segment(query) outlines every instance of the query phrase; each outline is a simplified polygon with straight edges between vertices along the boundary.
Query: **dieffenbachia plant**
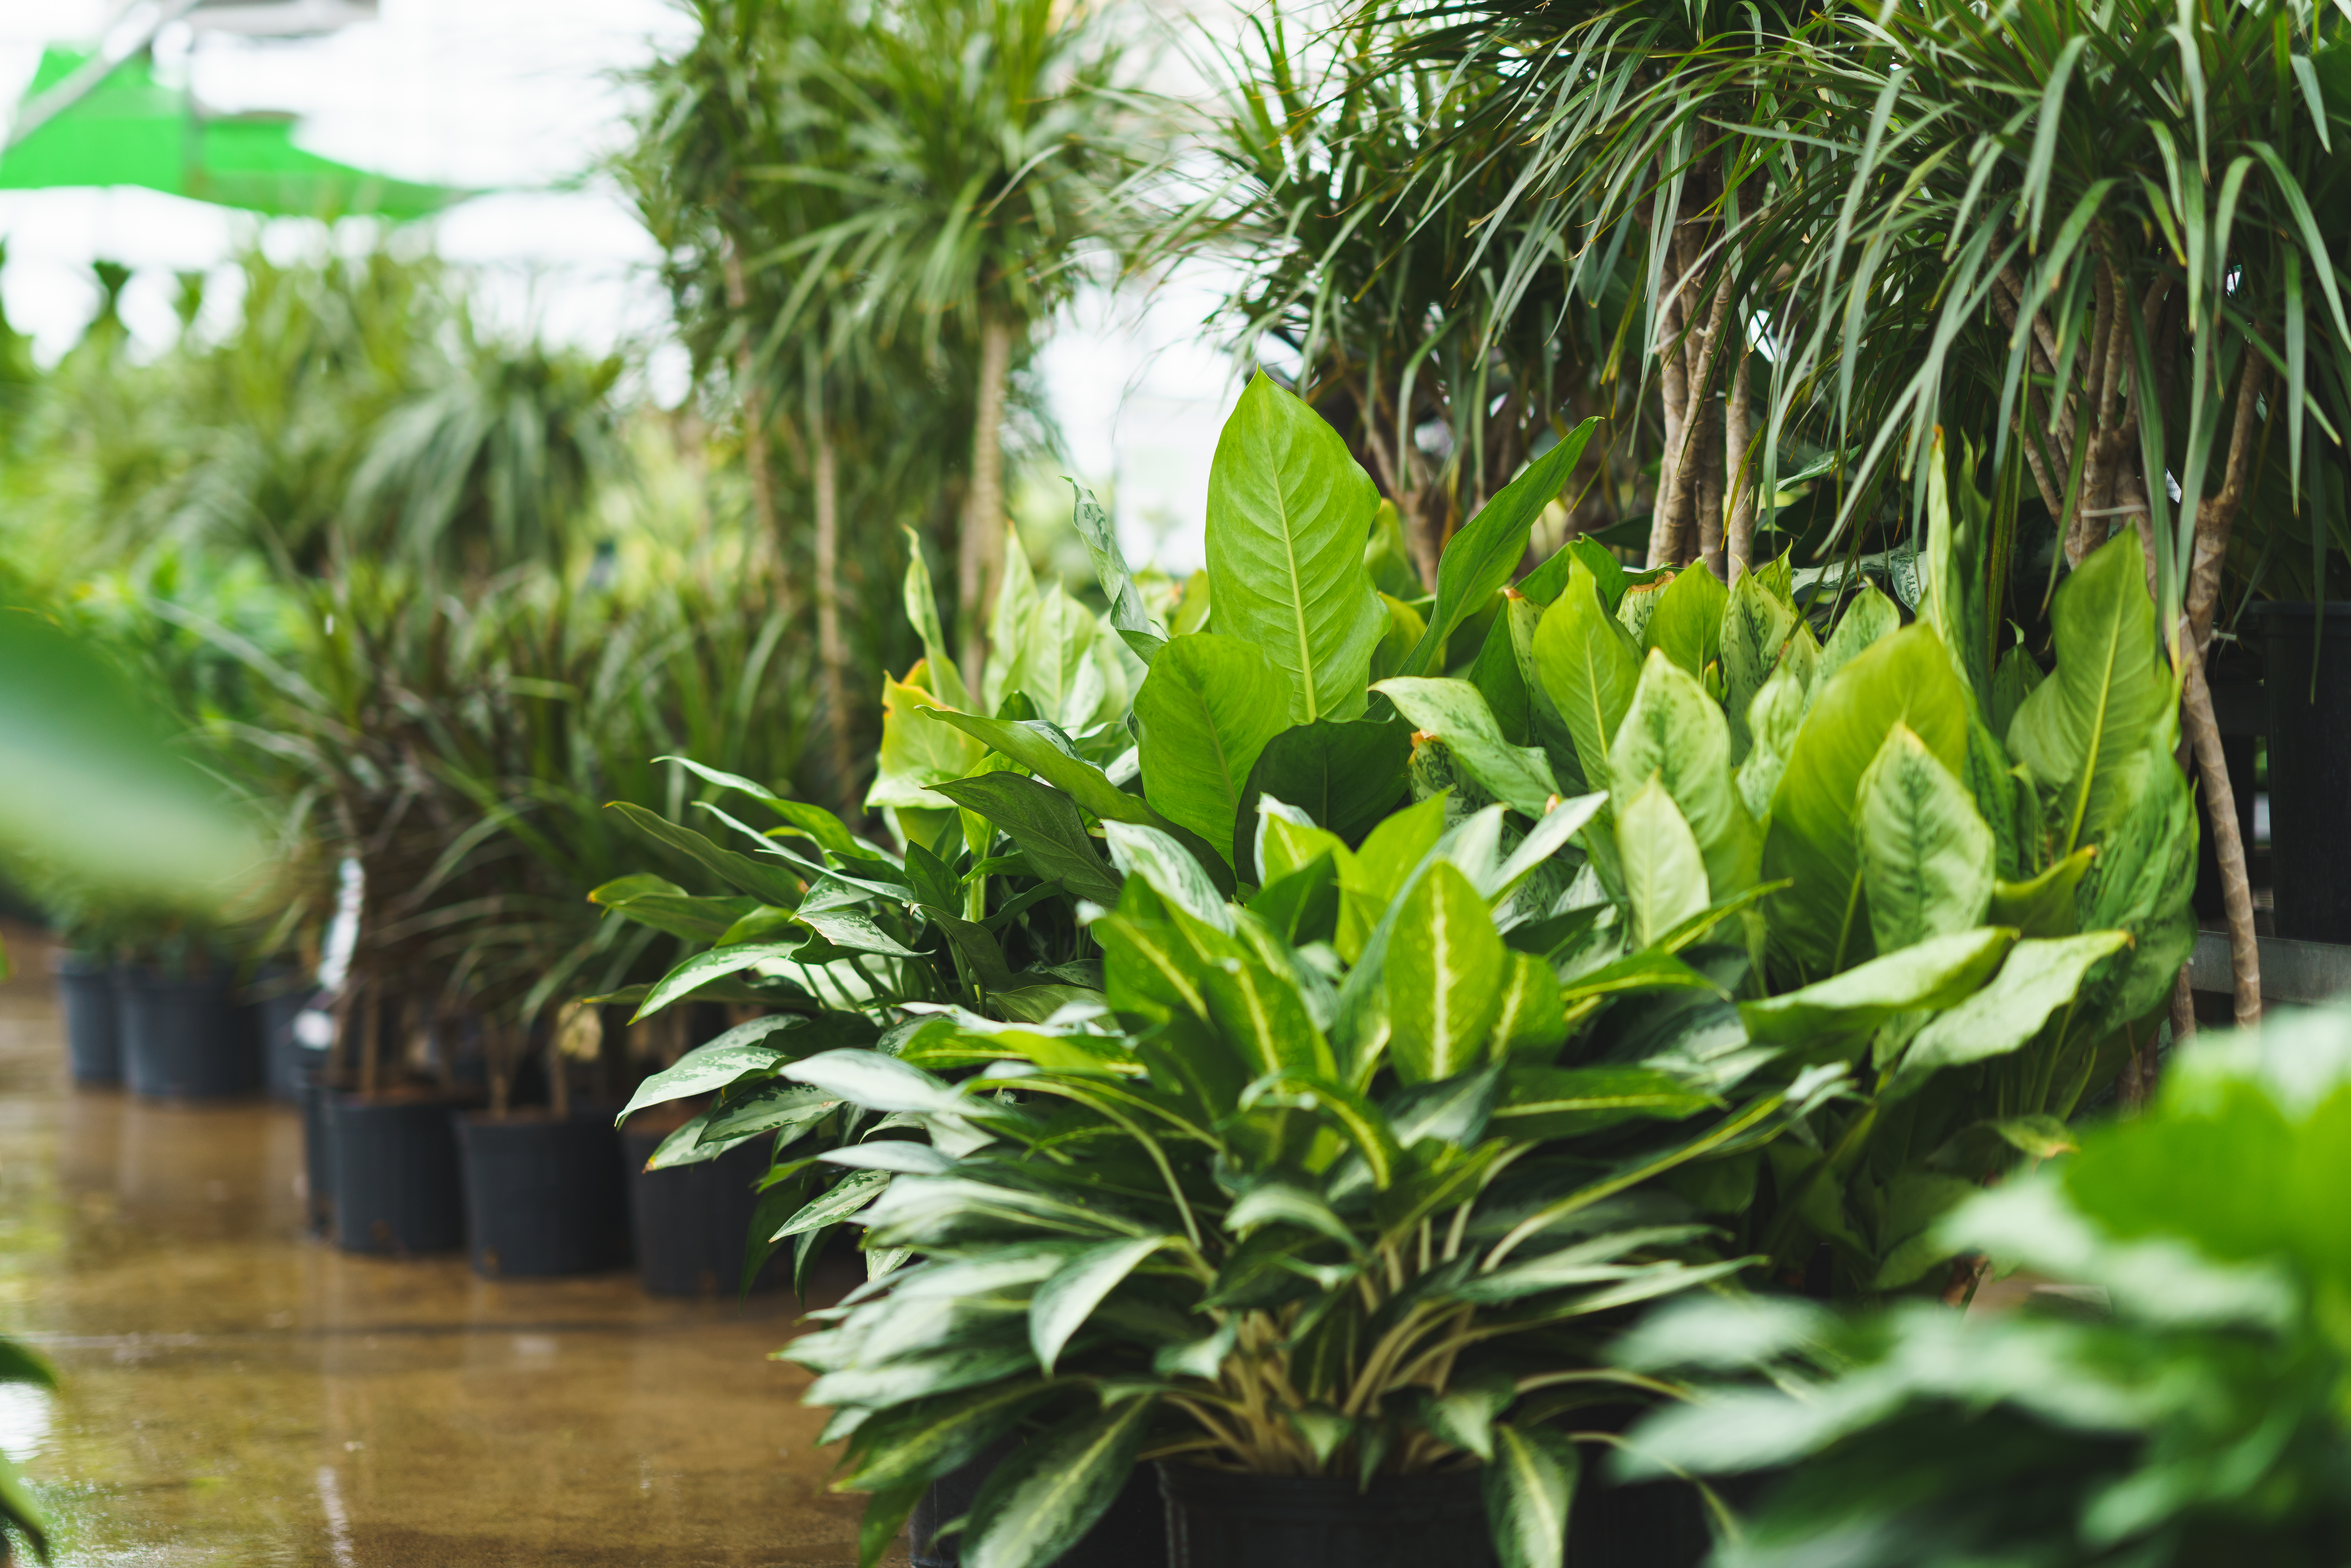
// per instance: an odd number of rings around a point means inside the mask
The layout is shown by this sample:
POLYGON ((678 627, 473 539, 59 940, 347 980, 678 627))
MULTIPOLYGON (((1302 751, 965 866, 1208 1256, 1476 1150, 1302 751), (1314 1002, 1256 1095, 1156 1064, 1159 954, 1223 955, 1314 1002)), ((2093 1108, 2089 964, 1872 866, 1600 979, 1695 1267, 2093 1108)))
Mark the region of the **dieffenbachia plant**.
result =
POLYGON ((836 1408, 827 1438, 848 1437, 840 1487, 871 1493, 862 1561, 879 1557, 925 1487, 1011 1437, 1027 1440, 990 1475, 963 1531, 962 1559, 978 1568, 1031 1568, 1053 1561, 1101 1515, 1139 1458, 1170 1457, 1275 1475, 1378 1476, 1479 1466, 1496 1542, 1510 1568, 1557 1568, 1578 1468, 1578 1409, 1646 1396, 1601 1360, 1598 1348, 1621 1309, 1719 1280, 1742 1267, 1668 1179, 1696 1190, 1814 1109, 1844 1069, 1776 1073, 1783 1051, 1728 1049, 1652 1014, 1639 1050, 1622 1024, 1627 1010, 1712 988, 1677 956, 1727 914, 1698 918, 1664 942, 1565 982, 1497 919, 1601 802, 1588 796, 1556 805, 1513 852, 1502 848, 1500 804, 1450 821, 1441 795, 1389 818, 1355 851, 1294 807, 1261 800, 1252 850, 1266 880, 1241 903, 1226 899, 1181 841, 1155 828, 1112 821, 1104 831, 1124 880, 1113 907, 1087 911, 1106 956, 1103 998, 1040 1022, 1002 1023, 955 1008, 932 1009, 891 1054, 836 1050, 784 1067, 782 1078, 874 1117, 871 1137, 816 1156, 847 1171, 875 1254, 905 1259, 782 1353, 821 1374, 807 1397, 836 1408))

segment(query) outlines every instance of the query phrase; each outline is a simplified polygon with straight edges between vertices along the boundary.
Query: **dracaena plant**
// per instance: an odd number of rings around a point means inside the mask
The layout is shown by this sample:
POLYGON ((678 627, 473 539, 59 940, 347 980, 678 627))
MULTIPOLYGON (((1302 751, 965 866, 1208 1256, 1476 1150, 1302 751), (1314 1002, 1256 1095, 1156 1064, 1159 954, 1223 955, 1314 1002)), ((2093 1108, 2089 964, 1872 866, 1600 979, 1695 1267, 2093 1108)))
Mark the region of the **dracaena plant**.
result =
POLYGON ((2346 1402, 2351 1354, 2340 1307, 2350 1283, 2337 1197, 2351 1180, 2351 1019, 2338 1009, 2273 1022, 2258 1034, 2199 1039, 2183 1051, 2149 1114, 2089 1134, 2078 1153, 1974 1201, 1949 1222, 1950 1243, 2067 1283, 2010 1313, 1961 1315, 1925 1306, 1847 1321, 1788 1301, 1716 1311, 1667 1311, 1621 1347, 1625 1362, 1653 1375, 1691 1375, 1705 1391, 1633 1432, 1629 1451, 1645 1465, 1709 1473, 1774 1471, 1737 1544, 1716 1560, 1743 1568, 1836 1563, 1858 1568, 1949 1568, 1993 1562, 2027 1567, 2340 1563, 2351 1536, 2346 1402))
POLYGON ((1104 1000, 1038 1023, 1001 1024, 957 1009, 937 1009, 886 1052, 832 1051, 782 1068, 782 1077, 870 1117, 871 1136, 815 1156, 848 1170, 872 1247, 893 1265, 786 1354, 821 1374, 807 1397, 836 1407, 829 1437, 848 1437, 841 1487, 870 1492, 863 1560, 880 1555, 926 1485, 1010 1438, 1025 1439, 987 1481, 965 1528, 964 1560, 1007 1568, 1052 1562, 1100 1516, 1140 1458, 1163 1458, 1268 1474, 1375 1478, 1479 1466, 1497 1544, 1510 1564, 1558 1564, 1577 1468, 1577 1410, 1640 1394, 1595 1354, 1618 1308, 1706 1284, 1742 1267, 1663 1180, 1682 1174, 1698 1184, 1810 1110, 1844 1070, 1778 1076, 1774 1050, 1710 1056, 1671 1026, 1645 1034, 1646 1060, 1607 1059, 1629 1041, 1594 1025, 1602 1009, 1705 982, 1660 947, 1562 985, 1547 963, 1510 945, 1496 915, 1599 806, 1592 798, 1559 805, 1513 853, 1501 852, 1499 805, 1447 825, 1438 796, 1389 820, 1354 853, 1293 808, 1264 802, 1255 847, 1269 877, 1242 904, 1226 901, 1180 841, 1155 829, 1113 821, 1105 834, 1125 878, 1114 908, 1088 911, 1106 955, 1104 1000), (1340 872, 1342 855, 1383 886, 1366 906, 1340 872))

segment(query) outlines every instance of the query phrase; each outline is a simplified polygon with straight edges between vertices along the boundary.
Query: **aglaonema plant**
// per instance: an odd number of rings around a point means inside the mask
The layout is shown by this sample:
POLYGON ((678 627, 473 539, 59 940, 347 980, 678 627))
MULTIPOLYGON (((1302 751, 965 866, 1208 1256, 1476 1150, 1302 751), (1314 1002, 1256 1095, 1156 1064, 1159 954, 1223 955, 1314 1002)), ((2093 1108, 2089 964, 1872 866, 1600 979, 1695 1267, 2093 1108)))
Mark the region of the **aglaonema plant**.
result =
POLYGON ((892 1052, 833 1051, 784 1067, 782 1077, 872 1117, 867 1137, 814 1156, 848 1171, 872 1249, 895 1264, 783 1354, 821 1374, 807 1397, 836 1409, 827 1437, 848 1438, 840 1487, 871 1493, 862 1557, 879 1557, 925 1487, 1014 1436, 1027 1439, 990 1473, 963 1529, 962 1560, 993 1568, 1050 1563, 1102 1516, 1139 1459, 1158 1458, 1261 1473, 1353 1479, 1479 1467, 1496 1545, 1510 1565, 1559 1564, 1579 1465, 1577 1412, 1643 1397, 1644 1383, 1607 1368, 1597 1348, 1623 1308, 1716 1281, 1743 1267, 1667 1178, 1708 1179, 1812 1111, 1844 1075, 1841 1065, 1780 1075, 1778 1050, 1708 1053, 1673 1028, 1652 1033, 1647 1058, 1591 1063, 1601 1007, 1710 987, 1677 956, 1728 914, 1702 915, 1661 945, 1563 983, 1539 956, 1513 946, 1497 917, 1601 804, 1591 796, 1556 804, 1514 851, 1503 851, 1499 804, 1450 821, 1441 794, 1390 817, 1354 851, 1296 808, 1261 800, 1252 851, 1267 879, 1240 904, 1227 900, 1182 842, 1157 829, 1113 821, 1104 832, 1124 880, 1114 906, 1086 911, 1106 956, 1103 998, 1037 1023, 1000 1023, 954 1007, 929 1008, 892 1052))

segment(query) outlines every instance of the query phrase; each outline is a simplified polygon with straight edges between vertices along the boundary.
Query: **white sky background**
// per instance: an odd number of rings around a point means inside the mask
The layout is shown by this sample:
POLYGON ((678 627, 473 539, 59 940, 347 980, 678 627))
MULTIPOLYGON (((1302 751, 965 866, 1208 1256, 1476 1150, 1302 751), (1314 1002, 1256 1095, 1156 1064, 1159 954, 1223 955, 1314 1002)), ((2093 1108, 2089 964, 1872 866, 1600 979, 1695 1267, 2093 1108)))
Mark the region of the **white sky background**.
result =
MULTIPOLYGON (((653 246, 615 190, 584 174, 626 135, 627 89, 613 78, 692 35, 689 22, 664 0, 381 0, 381 17, 318 39, 250 40, 208 32, 192 50, 184 30, 166 34, 158 49, 158 71, 181 71, 205 104, 225 110, 287 110, 304 117, 296 140, 311 152, 402 179, 491 191, 432 220, 429 231, 443 256, 483 269, 479 307, 495 324, 596 348, 665 341, 668 314, 653 246)), ((1090 481, 1114 489, 1121 538, 1133 560, 1183 572, 1199 565, 1207 467, 1217 431, 1238 388, 1231 364, 1200 326, 1215 298, 1197 279, 1178 278, 1147 297, 1087 298, 1043 350, 1040 368, 1074 467, 1090 481)), ((138 269, 121 308, 135 340, 153 349, 172 340, 176 270, 213 269, 208 319, 235 309, 229 256, 256 237, 274 255, 317 246, 319 226, 304 220, 268 220, 141 189, 0 192, 0 233, 8 243, 0 300, 45 361, 71 344, 99 305, 91 261, 115 259, 138 269)), ((48 42, 88 42, 106 25, 107 0, 0 0, 0 105, 14 106, 48 42)), ((649 390, 664 402, 679 396, 685 374, 684 352, 672 343, 650 353, 649 390)))

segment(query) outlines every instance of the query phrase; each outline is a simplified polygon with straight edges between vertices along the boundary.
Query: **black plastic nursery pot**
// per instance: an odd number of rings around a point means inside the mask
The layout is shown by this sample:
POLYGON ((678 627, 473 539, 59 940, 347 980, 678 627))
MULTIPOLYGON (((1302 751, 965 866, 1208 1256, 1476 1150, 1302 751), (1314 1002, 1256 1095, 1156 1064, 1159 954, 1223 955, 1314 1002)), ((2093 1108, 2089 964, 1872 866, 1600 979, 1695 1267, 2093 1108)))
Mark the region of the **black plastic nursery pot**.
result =
POLYGON ((123 970, 120 1003, 124 1078, 132 1093, 152 1098, 183 1100, 234 1097, 254 1092, 260 1084, 259 1042, 243 1017, 225 977, 176 977, 135 966, 123 970))
POLYGON ((2271 867, 2277 936, 2328 943, 2351 943, 2351 602, 2256 601, 2252 608, 2263 632, 2269 774, 2271 867))
POLYGON ((618 1268, 628 1263, 631 1252, 627 1194, 619 1161, 618 1134, 606 1114, 582 1114, 559 1121, 545 1111, 528 1110, 500 1118, 478 1112, 459 1118, 457 1129, 462 1155, 468 1248, 475 1270, 487 1277, 569 1275, 618 1268))
MULTIPOLYGON (((666 1134, 666 1129, 640 1130, 632 1124, 621 1136, 641 1283, 648 1293, 671 1296, 706 1296, 733 1293, 739 1289, 748 1232, 758 1198, 753 1186, 768 1170, 768 1141, 753 1140, 711 1161, 649 1172, 643 1168, 666 1134)), ((790 1253, 788 1246, 768 1260, 754 1284, 754 1289, 788 1282, 790 1253)))
POLYGON ((296 1035, 296 1022, 317 993, 296 970, 266 968, 247 988, 246 1001, 248 1022, 259 1040, 265 1089, 272 1099, 289 1104, 300 1103, 303 1092, 304 1070, 317 1052, 304 1046, 296 1035))
POLYGON ((118 976, 112 962, 71 953, 58 956, 54 967, 67 1032, 69 1071, 76 1085, 94 1087, 119 1085, 123 1075, 118 976))
POLYGON ((299 1100, 304 1136, 306 1201, 306 1221, 312 1235, 326 1236, 332 1233, 334 1181, 332 1104, 337 1092, 326 1080, 324 1062, 304 1065, 299 1100))
MULTIPOLYGON (((1057 1568, 1164 1568, 1170 1563, 1168 1513, 1153 1471, 1138 1467, 1110 1508, 1091 1531, 1056 1562, 1057 1568)), ((927 1489, 909 1517, 908 1532, 911 1568, 960 1568, 959 1535, 938 1539, 940 1529, 967 1515, 989 1473, 1013 1450, 1010 1443, 998 1444, 927 1489)))
POLYGON ((1364 1490, 1351 1479, 1284 1477, 1224 1471, 1165 1460, 1156 1466, 1165 1505, 1168 1568, 1493 1568, 1496 1563, 1477 1471, 1379 1477, 1364 1490))
POLYGON ((457 1249, 465 1244, 465 1205, 455 1127, 458 1106, 445 1095, 402 1091, 369 1096, 340 1092, 330 1096, 329 1139, 333 1175, 332 1196, 336 1245, 347 1251, 396 1256, 457 1249))

